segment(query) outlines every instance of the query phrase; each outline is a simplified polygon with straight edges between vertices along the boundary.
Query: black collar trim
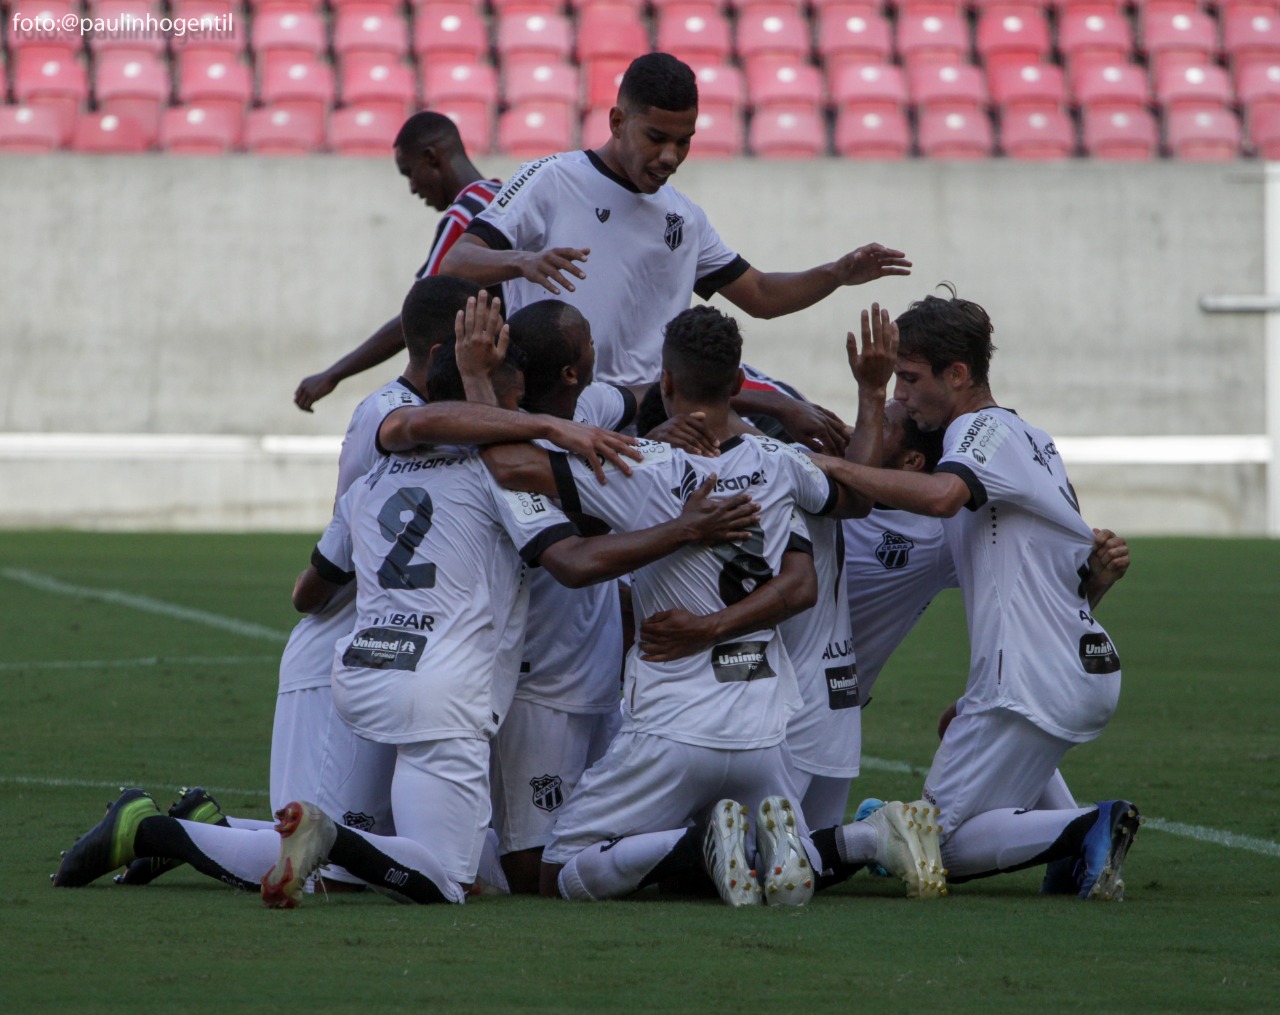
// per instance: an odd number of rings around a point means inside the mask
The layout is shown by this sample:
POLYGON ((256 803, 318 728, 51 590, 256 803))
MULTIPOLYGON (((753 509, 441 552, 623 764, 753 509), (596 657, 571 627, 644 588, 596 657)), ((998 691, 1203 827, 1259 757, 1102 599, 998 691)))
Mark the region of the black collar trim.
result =
POLYGON ((594 168, 603 175, 625 189, 634 193, 641 193, 638 187, 629 180, 617 174, 592 150, 584 150, 587 157, 594 168))

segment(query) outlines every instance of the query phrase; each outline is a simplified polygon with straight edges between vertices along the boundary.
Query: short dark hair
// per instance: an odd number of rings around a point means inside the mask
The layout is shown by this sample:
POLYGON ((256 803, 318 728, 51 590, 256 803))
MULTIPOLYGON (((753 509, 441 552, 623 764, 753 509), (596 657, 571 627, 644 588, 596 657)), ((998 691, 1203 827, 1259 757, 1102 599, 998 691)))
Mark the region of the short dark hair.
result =
POLYGON ((942 427, 928 431, 922 430, 913 418, 907 417, 902 421, 902 449, 906 451, 913 450, 919 452, 924 458, 924 472, 933 473, 943 453, 943 438, 945 431, 942 427))
POLYGON ((393 147, 409 151, 416 151, 431 144, 441 144, 451 148, 463 149, 463 144, 456 124, 446 115, 431 111, 420 111, 410 116, 401 127, 394 140, 393 147))
POLYGON ((698 107, 698 93, 696 76, 689 66, 668 53, 654 52, 635 58, 627 68, 619 87, 618 105, 642 110, 653 108, 677 112, 681 112, 698 107))
POLYGON ((636 432, 639 436, 644 437, 669 418, 662 396, 660 384, 654 383, 648 388, 638 404, 635 419, 636 432))
POLYGON ((991 339, 994 328, 987 313, 979 304, 956 297, 954 286, 944 281, 943 285, 952 293, 949 299, 930 295, 912 304, 895 320, 899 331, 898 356, 923 360, 929 363, 935 376, 954 362, 963 362, 968 366, 971 379, 977 386, 988 386, 990 360, 995 349, 991 339))
POLYGON ((519 347, 525 358, 525 371, 526 397, 538 398, 553 389, 562 368, 577 362, 578 353, 565 334, 566 329, 573 321, 581 318, 580 312, 573 306, 561 300, 545 299, 526 305, 507 320, 512 345, 519 347))
POLYGON ((674 385, 685 396, 701 402, 712 402, 731 397, 740 367, 742 340, 736 320, 713 307, 701 305, 683 311, 665 325, 662 364, 671 375, 674 385))
POLYGON ((402 305, 401 322, 407 350, 412 361, 419 363, 425 362, 433 346, 454 339, 454 324, 457 312, 465 308, 469 298, 477 296, 480 288, 470 281, 450 276, 435 275, 417 280, 409 291, 402 305))
MULTIPOLYGON (((451 334, 447 341, 440 344, 431 360, 427 380, 427 398, 430 403, 468 400, 456 359, 456 338, 451 334)), ((525 364, 524 354, 515 346, 510 344, 503 364, 497 371, 523 371, 525 364)))

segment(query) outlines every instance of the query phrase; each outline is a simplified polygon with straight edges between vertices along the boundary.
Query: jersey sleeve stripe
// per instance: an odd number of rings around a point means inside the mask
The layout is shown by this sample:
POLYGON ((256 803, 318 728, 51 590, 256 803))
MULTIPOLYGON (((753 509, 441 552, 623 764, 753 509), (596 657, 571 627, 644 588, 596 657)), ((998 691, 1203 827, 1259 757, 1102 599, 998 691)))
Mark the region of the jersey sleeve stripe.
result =
POLYGON ((752 266, 742 257, 738 254, 731 261, 698 280, 694 288, 696 294, 705 301, 721 289, 743 275, 752 266))
POLYGON ((312 549, 311 563, 321 578, 328 582, 338 585, 346 585, 355 578, 355 572, 346 572, 323 556, 318 546, 312 549))
POLYGON ((473 220, 467 228, 467 232, 475 235, 486 243, 491 249, 500 250, 512 250, 512 244, 509 238, 496 227, 486 221, 477 218, 473 220))
POLYGON ((964 481, 970 492, 970 498, 965 507, 972 511, 976 511, 988 501, 988 495, 984 485, 968 466, 958 462, 942 462, 934 469, 935 473, 946 473, 955 475, 964 481))
POLYGON ((800 552, 812 556, 814 551, 812 542, 807 538, 792 531, 789 535, 787 544, 784 552, 800 552))
POLYGON ((827 515, 835 508, 839 500, 839 486, 830 476, 826 477, 828 485, 828 496, 821 509, 816 514, 823 516, 827 515))
POLYGON ((575 480, 572 474, 567 454, 560 452, 548 452, 553 476, 555 480, 562 510, 569 514, 582 513, 581 503, 575 480))
POLYGON ((537 567, 541 556, 547 548, 564 539, 578 535, 578 530, 572 522, 564 521, 548 527, 541 532, 522 547, 519 552, 521 557, 530 567, 537 567))
POLYGON ((614 428, 621 431, 634 421, 638 407, 635 395, 629 388, 621 385, 613 385, 622 396, 624 405, 622 417, 614 428))

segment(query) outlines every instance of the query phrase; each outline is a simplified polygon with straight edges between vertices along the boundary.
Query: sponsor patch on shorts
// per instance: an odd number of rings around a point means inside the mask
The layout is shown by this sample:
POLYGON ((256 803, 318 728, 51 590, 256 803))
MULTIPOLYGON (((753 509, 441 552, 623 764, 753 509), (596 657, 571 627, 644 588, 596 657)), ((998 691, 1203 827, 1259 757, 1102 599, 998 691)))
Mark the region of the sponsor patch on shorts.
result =
POLYGON ((415 670, 428 640, 424 635, 410 634, 400 630, 374 627, 364 629, 356 633, 343 655, 343 664, 347 666, 380 669, 415 670))
POLYGON ((776 674, 769 665, 766 657, 767 641, 746 641, 717 645, 712 650, 712 668, 718 683, 739 682, 775 677, 776 674))

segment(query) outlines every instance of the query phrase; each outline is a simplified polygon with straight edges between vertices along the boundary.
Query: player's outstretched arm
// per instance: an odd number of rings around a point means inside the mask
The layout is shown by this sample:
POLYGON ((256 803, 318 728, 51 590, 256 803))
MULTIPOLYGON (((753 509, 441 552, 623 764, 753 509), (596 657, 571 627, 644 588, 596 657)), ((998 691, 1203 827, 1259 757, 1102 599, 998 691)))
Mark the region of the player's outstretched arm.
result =
MULTIPOLYGON (((922 473, 868 466, 831 457, 818 455, 813 457, 813 462, 841 487, 841 505, 849 497, 861 496, 874 502, 932 517, 952 517, 969 502, 972 495, 963 480, 950 473, 922 473)), ((843 517, 839 505, 833 515, 843 517)))
POLYGON ((836 261, 799 272, 761 272, 753 267, 719 290, 726 298, 753 317, 771 318, 795 312, 817 303, 842 286, 861 284, 883 277, 909 275, 912 262, 906 259, 904 252, 871 242, 846 254, 836 261))
POLYGON ((1090 574, 1084 585, 1090 608, 1095 608, 1114 584, 1124 577, 1130 565, 1130 554, 1127 542, 1111 530, 1094 528, 1094 545, 1088 564, 1090 574))
POLYGON ((562 290, 576 291, 571 278, 584 279, 587 275, 576 265, 587 261, 591 249, 559 247, 542 251, 496 250, 474 233, 466 233, 456 242, 446 255, 441 265, 441 273, 468 279, 480 285, 488 285, 522 277, 543 286, 553 295, 559 296, 562 290))
POLYGON ((496 406, 497 401, 492 382, 492 375, 505 361, 509 344, 509 330, 503 321, 501 300, 497 297, 490 298, 484 289, 477 296, 468 298, 465 308, 455 315, 455 356, 467 401, 496 406))
POLYGON ((828 454, 843 454, 851 431, 836 414, 816 404, 791 397, 781 392, 753 389, 741 391, 730 400, 731 407, 741 415, 767 415, 777 419, 792 437, 812 450, 828 454))
POLYGON ((331 393, 341 381, 387 361, 405 348, 405 344, 400 316, 398 315, 386 323, 354 350, 341 358, 325 370, 307 377, 301 381, 294 393, 295 406, 306 412, 312 412, 314 403, 331 393))
POLYGON ((817 598, 817 580, 811 554, 801 551, 790 551, 784 554, 779 573, 738 602, 710 615, 699 616, 682 609, 660 611, 643 620, 637 638, 642 659, 653 662, 666 662, 686 657, 708 649, 720 642, 772 627, 814 605, 817 598))
POLYGON ((861 347, 853 332, 846 333, 846 353, 850 369, 858 388, 858 415, 853 435, 843 456, 850 461, 867 465, 880 466, 883 456, 884 414, 889 382, 892 378, 896 361, 899 335, 897 327, 886 310, 874 302, 870 311, 861 311, 861 347))
POLYGON ((746 493, 727 498, 712 499, 716 478, 713 474, 698 487, 686 502, 680 515, 666 522, 638 531, 561 540, 542 552, 540 562, 560 583, 572 588, 615 579, 668 555, 684 546, 697 543, 710 544, 748 539, 751 535, 750 527, 759 523, 758 507, 746 493))

